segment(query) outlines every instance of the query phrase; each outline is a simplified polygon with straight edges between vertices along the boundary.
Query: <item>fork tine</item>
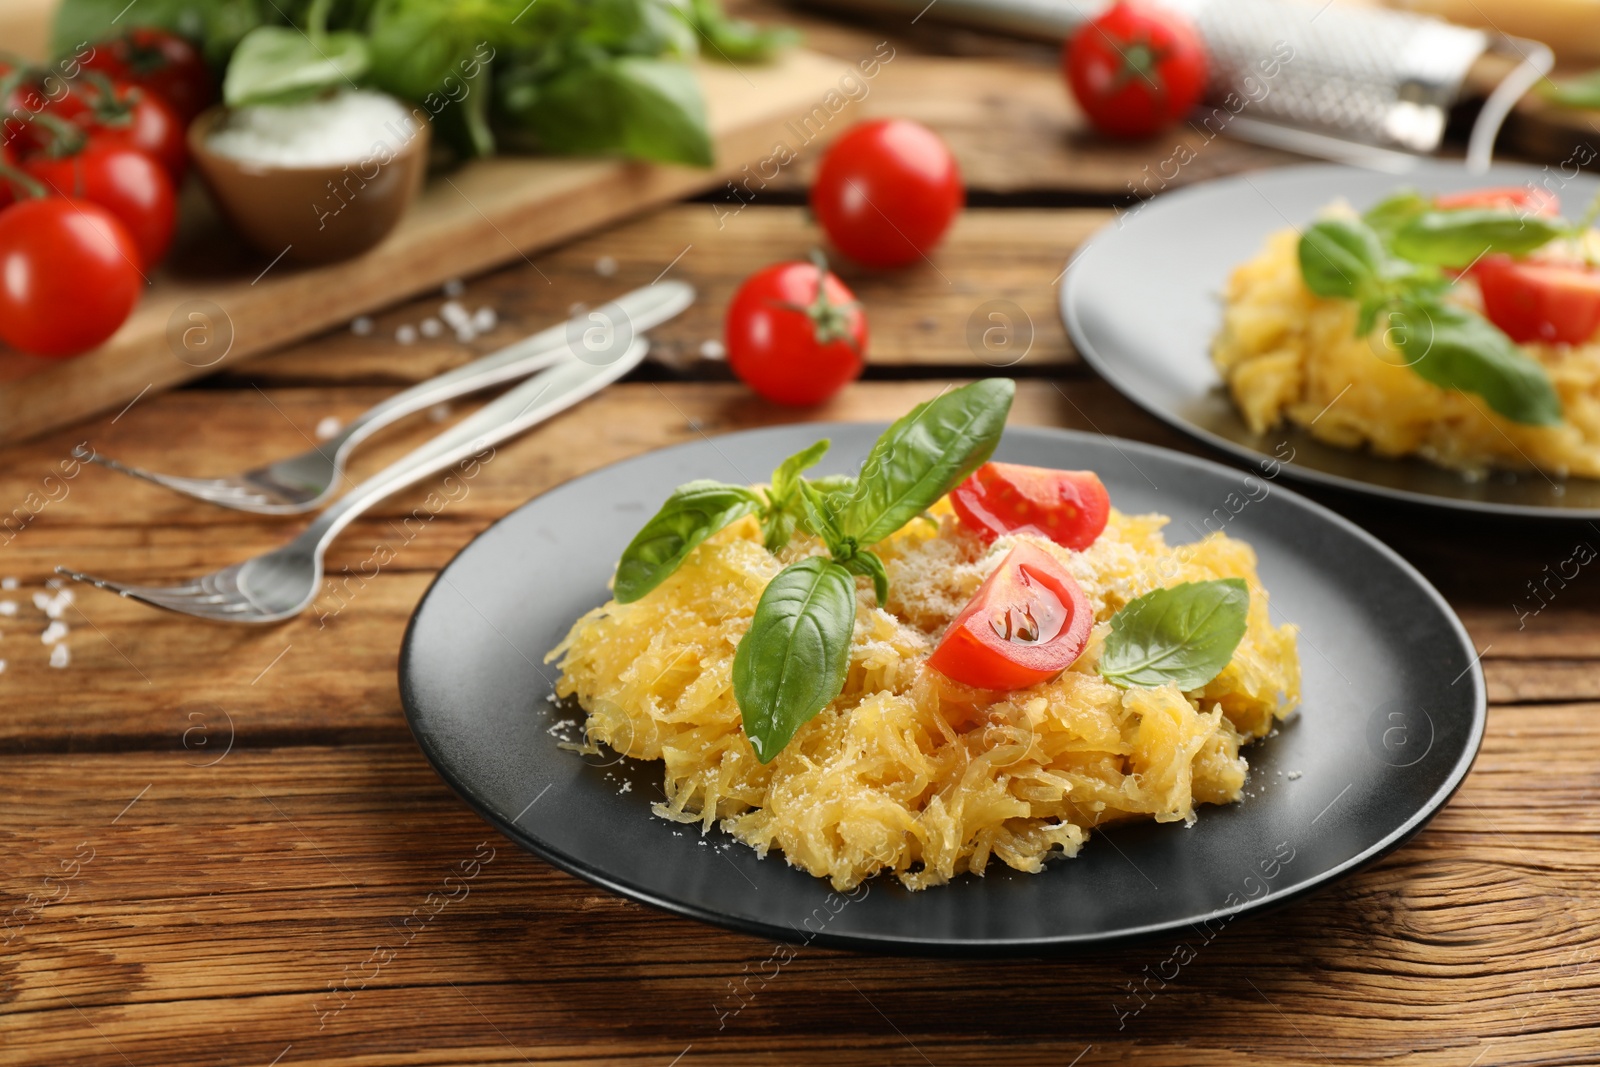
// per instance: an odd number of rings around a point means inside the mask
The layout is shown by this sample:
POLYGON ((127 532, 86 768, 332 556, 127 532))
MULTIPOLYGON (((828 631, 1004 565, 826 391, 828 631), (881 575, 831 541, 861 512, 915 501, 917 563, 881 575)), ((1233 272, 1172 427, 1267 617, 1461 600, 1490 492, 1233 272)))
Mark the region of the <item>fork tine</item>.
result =
POLYGON ((278 504, 273 497, 234 478, 210 479, 198 479, 162 474, 126 464, 93 451, 83 458, 107 469, 210 503, 238 507, 246 510, 278 504))
POLYGON ((133 599, 151 606, 186 614, 199 615, 212 613, 210 605, 198 598, 204 591, 200 584, 195 581, 172 587, 154 587, 125 584, 74 570, 58 565, 55 572, 78 582, 92 585, 126 598, 133 599))

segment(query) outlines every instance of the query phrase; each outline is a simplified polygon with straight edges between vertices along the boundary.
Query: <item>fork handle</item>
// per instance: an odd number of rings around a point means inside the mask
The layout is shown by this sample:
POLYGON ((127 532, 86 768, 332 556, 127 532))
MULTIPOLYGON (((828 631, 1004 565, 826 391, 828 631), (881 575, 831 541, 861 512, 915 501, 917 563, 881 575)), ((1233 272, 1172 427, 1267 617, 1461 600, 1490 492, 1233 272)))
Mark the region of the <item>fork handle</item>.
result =
POLYGON ((514 388, 350 490, 337 503, 323 512, 294 542, 305 551, 316 552, 325 547, 348 524, 386 496, 481 453, 485 448, 506 440, 576 404, 632 370, 648 351, 648 340, 637 336, 621 356, 600 367, 575 360, 565 360, 514 388))
POLYGON ((662 281, 633 290, 586 314, 547 329, 418 384, 384 400, 353 419, 342 431, 319 449, 329 456, 348 450, 378 430, 406 416, 440 403, 536 373, 571 357, 574 343, 585 344, 584 325, 598 317, 612 330, 640 334, 681 312, 694 300, 694 289, 682 281, 662 281))

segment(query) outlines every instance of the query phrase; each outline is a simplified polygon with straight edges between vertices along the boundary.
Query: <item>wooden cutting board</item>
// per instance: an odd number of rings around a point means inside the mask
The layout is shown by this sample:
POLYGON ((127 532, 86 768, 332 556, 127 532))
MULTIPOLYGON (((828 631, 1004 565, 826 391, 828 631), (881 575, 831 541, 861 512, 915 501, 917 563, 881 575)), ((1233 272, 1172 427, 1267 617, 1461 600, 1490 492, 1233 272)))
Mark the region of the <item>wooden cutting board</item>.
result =
POLYGON ((218 367, 348 322, 357 315, 514 259, 659 204, 716 187, 747 164, 770 156, 779 141, 797 150, 804 138, 787 124, 818 109, 849 66, 843 61, 796 49, 771 65, 738 67, 707 63, 699 68, 718 165, 709 170, 621 161, 512 157, 484 160, 433 177, 394 233, 375 249, 353 260, 311 269, 276 263, 247 249, 220 221, 193 178, 183 197, 183 219, 174 249, 128 320, 105 346, 67 361, 43 360, 0 349, 0 443, 17 441, 97 413, 119 409, 136 398, 212 372, 218 367))

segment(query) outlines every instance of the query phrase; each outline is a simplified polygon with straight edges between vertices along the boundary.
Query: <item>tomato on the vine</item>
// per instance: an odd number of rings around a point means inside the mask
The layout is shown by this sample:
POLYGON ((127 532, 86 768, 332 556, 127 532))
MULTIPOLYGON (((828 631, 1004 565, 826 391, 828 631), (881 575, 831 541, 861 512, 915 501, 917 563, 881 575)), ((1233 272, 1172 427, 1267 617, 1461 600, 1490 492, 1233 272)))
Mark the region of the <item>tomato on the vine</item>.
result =
POLYGON ((801 406, 819 404, 861 374, 868 338, 867 320, 853 294, 818 258, 818 262, 790 261, 768 266, 746 278, 730 303, 725 324, 726 359, 734 373, 760 395, 778 404, 801 406))
POLYGON ((1177 122, 1197 104, 1208 80, 1208 58, 1197 31, 1185 18, 1173 11, 1136 0, 1121 0, 1077 30, 1067 42, 1063 54, 1063 69, 1074 96, 1094 126, 1103 134, 1123 138, 1145 138, 1177 122))
POLYGON ((152 92, 168 104, 185 126, 216 97, 216 83, 199 51, 187 39, 156 28, 138 27, 116 38, 95 44, 91 55, 83 60, 83 68, 99 71, 116 80, 140 86, 152 92))
POLYGON ((31 90, 26 104, 45 119, 31 122, 32 146, 65 153, 75 146, 65 142, 71 138, 71 131, 63 132, 53 128, 52 119, 68 122, 98 143, 119 145, 143 151, 157 161, 172 178, 175 186, 180 184, 187 165, 185 129, 176 112, 153 92, 124 82, 108 81, 100 74, 87 74, 71 84, 67 91, 47 101, 37 89, 31 90))
POLYGON ((1069 471, 996 462, 985 463, 950 493, 951 503, 962 525, 977 534, 986 544, 1011 533, 1030 533, 1046 537, 1062 546, 1079 551, 1091 546, 1105 528, 1110 510, 1109 496, 1099 477, 1091 471, 1069 471))
POLYGON ((929 666, 952 680, 982 689, 1009 690, 1024 688, 1050 680, 1072 665, 1085 648, 1095 618, 1083 589, 1051 554, 1032 543, 1022 542, 1012 549, 950 624, 928 661, 929 666))
POLYGON ((0 213, 0 340, 23 352, 57 358, 78 354, 102 343, 116 331, 136 304, 142 283, 135 265, 139 252, 122 224, 107 209, 87 201, 50 197, 24 200, 0 213))
POLYGON ((1538 342, 1578 345, 1591 341, 1600 330, 1600 271, 1585 264, 1513 259, 1501 253, 1483 257, 1470 271, 1480 287, 1486 317, 1517 343, 1538 342))
POLYGON ((966 194, 955 158, 937 134, 917 123, 905 120, 875 120, 857 124, 838 138, 824 156, 810 191, 810 208, 834 245, 853 260, 869 267, 894 267, 913 263, 935 247, 963 206, 966 194))
POLYGON ((24 162, 21 170, 56 195, 85 200, 104 206, 123 223, 139 251, 138 263, 142 270, 152 267, 162 258, 174 234, 177 200, 168 174, 146 153, 127 147, 92 141, 80 151, 61 158, 39 153, 24 162))

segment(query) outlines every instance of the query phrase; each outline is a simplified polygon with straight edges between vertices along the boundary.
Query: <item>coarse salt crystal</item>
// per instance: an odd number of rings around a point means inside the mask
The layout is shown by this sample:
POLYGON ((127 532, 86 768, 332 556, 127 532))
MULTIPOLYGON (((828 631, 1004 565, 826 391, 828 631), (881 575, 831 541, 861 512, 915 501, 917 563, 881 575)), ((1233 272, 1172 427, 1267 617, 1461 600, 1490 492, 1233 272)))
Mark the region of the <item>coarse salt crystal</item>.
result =
POLYGON ((5 577, 0 579, 0 589, 14 590, 19 587, 18 579, 14 577, 5 577))
POLYGON ((427 317, 420 325, 420 331, 423 336, 433 338, 440 336, 443 330, 443 325, 440 320, 434 317, 427 317))
POLYGON ((400 326, 396 331, 395 339, 399 344, 406 345, 414 343, 417 338, 417 331, 415 327, 408 324, 400 326))
POLYGON ((726 350, 722 341, 711 339, 701 343, 699 350, 701 357, 708 360, 723 360, 726 356, 726 350))
POLYGON ((315 429, 315 434, 319 440, 328 440, 340 432, 342 425, 339 419, 331 416, 327 416, 320 420, 315 429))
POLYGON ((33 596, 33 602, 35 607, 43 612, 50 619, 59 619, 64 614, 65 608, 73 603, 75 598, 71 590, 61 589, 53 595, 37 591, 33 596))
POLYGON ((65 643, 55 644, 52 650, 49 661, 49 665, 54 668, 64 668, 70 664, 71 658, 70 650, 65 643))
POLYGON ((7 599, 0 602, 0 616, 16 616, 18 608, 16 601, 7 599))
POLYGON ((350 324, 351 331, 358 336, 366 336, 371 334, 373 330, 373 321, 370 317, 364 316, 357 316, 350 324))
POLYGON ((481 333, 493 330, 498 323, 498 317, 496 312, 493 308, 485 306, 478 309, 474 312, 471 322, 472 328, 481 333))
POLYGON ((617 273, 618 265, 614 257, 607 255, 597 258, 594 267, 596 273, 603 277, 612 277, 617 273))
POLYGON ((40 639, 42 644, 53 644, 61 640, 68 635, 70 629, 62 622, 58 620, 51 622, 41 634, 40 639))
POLYGON ((453 299, 443 304, 439 310, 439 317, 454 329, 459 330, 470 325, 471 317, 464 305, 453 299))

